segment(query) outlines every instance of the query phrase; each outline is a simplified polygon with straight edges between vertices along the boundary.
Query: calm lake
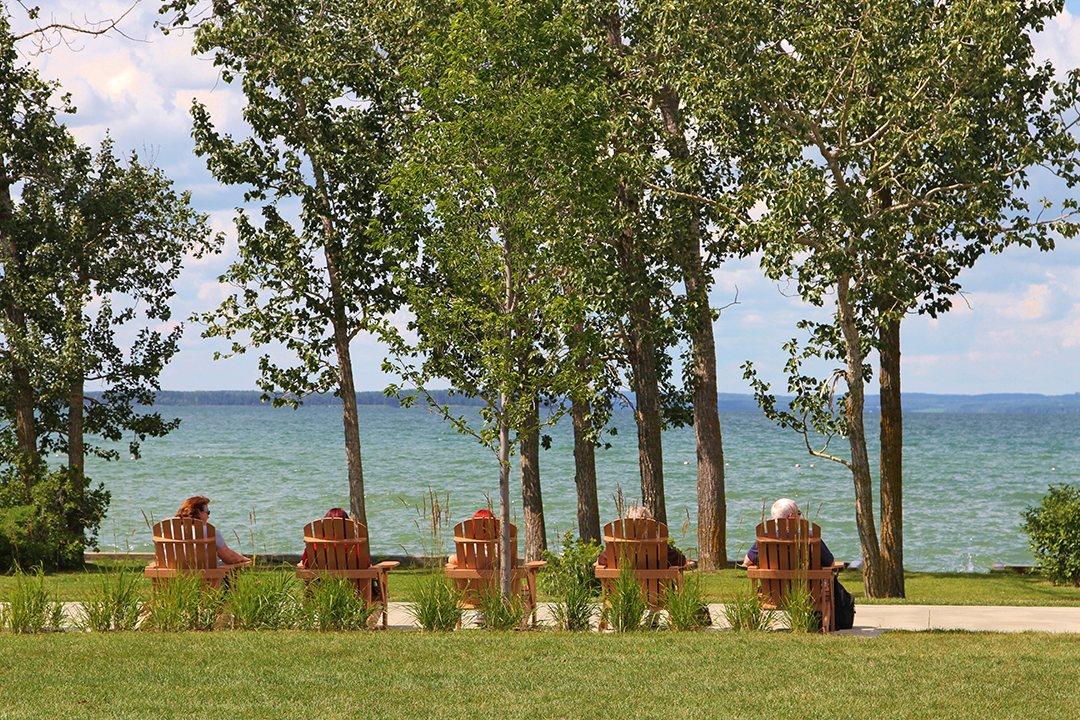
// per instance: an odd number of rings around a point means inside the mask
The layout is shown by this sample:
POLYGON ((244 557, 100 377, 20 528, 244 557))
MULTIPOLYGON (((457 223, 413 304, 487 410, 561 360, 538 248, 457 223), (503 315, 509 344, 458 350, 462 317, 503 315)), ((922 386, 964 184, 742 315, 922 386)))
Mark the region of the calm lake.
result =
MULTIPOLYGON (((110 510, 100 532, 101 551, 145 551, 153 549, 147 520, 172 516, 185 498, 198 493, 212 498, 212 523, 227 535, 229 544, 247 553, 301 552, 303 525, 335 506, 349 507, 340 407, 305 407, 296 411, 259 406, 157 407, 167 417, 181 417, 181 427, 166 438, 144 443, 141 460, 87 461, 87 474, 112 492, 110 510)), ((1080 415, 919 414, 905 415, 905 567, 925 571, 988 571, 992 563, 1029 564, 1033 561, 1020 527, 1023 508, 1038 503, 1050 484, 1080 481, 1080 415)), ((498 467, 494 454, 425 410, 361 405, 360 416, 368 521, 373 554, 425 554, 432 544, 424 509, 430 493, 435 492, 455 523, 498 498, 498 467)), ((756 412, 721 413, 727 476, 728 556, 742 558, 764 507, 780 496, 794 497, 821 524, 825 540, 839 560, 860 559, 851 473, 839 464, 810 457, 797 434, 776 428, 756 412)), ((692 428, 667 431, 664 436, 665 487, 671 532, 682 549, 696 546, 695 450, 692 428)), ((567 418, 549 430, 551 449, 541 451, 542 484, 549 544, 576 527, 572 429, 567 418)), ((636 436, 630 411, 618 411, 613 424, 619 429, 611 448, 596 451, 602 523, 616 517, 614 495, 620 487, 629 501, 640 496, 636 436)), ((520 486, 512 494, 515 517, 520 517, 520 486)), ((832 452, 843 454, 847 441, 834 440, 832 452)), ((868 418, 868 430, 877 431, 875 416, 868 418)))

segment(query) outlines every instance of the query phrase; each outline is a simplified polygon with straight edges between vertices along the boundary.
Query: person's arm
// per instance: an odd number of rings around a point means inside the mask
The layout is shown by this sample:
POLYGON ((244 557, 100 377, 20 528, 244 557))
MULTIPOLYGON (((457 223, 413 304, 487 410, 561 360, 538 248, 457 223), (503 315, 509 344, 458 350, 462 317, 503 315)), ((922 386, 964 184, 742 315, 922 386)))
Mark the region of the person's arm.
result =
POLYGON ((227 564, 243 564, 250 563, 250 559, 230 549, 224 542, 218 549, 218 556, 221 561, 227 564))
POLYGON ((752 545, 743 560, 744 566, 757 565, 759 556, 758 553, 758 549, 756 541, 752 545))

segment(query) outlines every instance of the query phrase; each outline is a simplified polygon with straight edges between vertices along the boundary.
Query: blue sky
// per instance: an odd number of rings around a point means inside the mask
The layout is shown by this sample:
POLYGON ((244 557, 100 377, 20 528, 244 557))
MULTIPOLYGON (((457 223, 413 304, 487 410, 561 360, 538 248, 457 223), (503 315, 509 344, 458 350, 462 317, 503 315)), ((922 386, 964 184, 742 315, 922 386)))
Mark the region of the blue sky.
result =
MULTIPOLYGON (((236 89, 222 82, 209 59, 190 56, 191 34, 174 33, 166 38, 153 28, 157 4, 143 0, 122 21, 123 35, 113 33, 99 38, 75 38, 45 54, 31 55, 27 44, 20 49, 45 77, 59 80, 80 111, 67 121, 79 141, 96 146, 109 131, 119 152, 135 152, 164 170, 180 189, 191 190, 196 208, 210 214, 213 227, 230 238, 223 254, 199 260, 189 259, 177 286, 173 319, 184 322, 193 313, 213 309, 228 293, 216 280, 235 253, 232 226, 233 208, 242 202, 239 190, 218 186, 192 151, 188 110, 194 97, 208 106, 219 128, 243 136, 242 97, 236 89)), ((1080 240, 1060 241, 1052 254, 1017 248, 985 259, 961 278, 965 293, 952 312, 936 319, 910 317, 902 326, 903 386, 906 392, 978 394, 996 392, 1068 394, 1080 391, 1080 240)), ((799 334, 794 324, 810 313, 788 290, 763 278, 754 259, 727 263, 717 273, 712 298, 715 307, 728 306, 715 326, 720 392, 749 393, 739 366, 752 359, 763 377, 782 389, 783 343, 799 334)), ((162 374, 162 387, 175 390, 256 389, 257 355, 214 362, 214 352, 229 349, 224 341, 200 339, 198 326, 188 322, 180 353, 162 374)), ((1050 59, 1059 71, 1080 67, 1080 0, 1067 0, 1065 11, 1035 40, 1040 59, 1050 59)), ((44 20, 78 24, 121 16, 131 1, 49 0, 40 3, 44 20)), ((357 390, 381 390, 389 380, 379 369, 385 351, 373 338, 360 336, 353 343, 357 390)), ((1060 195, 1062 187, 1046 185, 1047 194, 1060 195)), ((16 30, 27 26, 15 16, 16 30)), ((394 320, 403 325, 407 319, 403 314, 394 320)))

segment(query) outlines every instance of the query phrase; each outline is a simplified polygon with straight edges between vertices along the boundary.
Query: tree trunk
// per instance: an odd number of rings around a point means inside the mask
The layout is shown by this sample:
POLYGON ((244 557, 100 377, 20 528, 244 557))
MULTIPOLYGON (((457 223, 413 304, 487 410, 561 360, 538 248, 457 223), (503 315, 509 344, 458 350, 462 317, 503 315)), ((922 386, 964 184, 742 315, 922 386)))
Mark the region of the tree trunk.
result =
POLYGON ((525 560, 530 561, 542 560, 543 553, 547 547, 541 488, 539 460, 540 440, 539 417, 539 398, 533 397, 527 430, 520 442, 520 466, 522 487, 525 560))
MULTIPOLYGON (((676 226, 676 244, 686 292, 688 326, 692 348, 693 374, 693 417, 697 449, 698 547, 700 567, 704 570, 726 569, 726 506, 724 460, 718 408, 716 356, 712 314, 708 299, 709 282, 703 271, 701 240, 701 208, 695 201, 682 200, 671 206, 686 213, 685 227, 676 226)), ((668 147, 673 159, 689 163, 690 151, 680 119, 678 93, 665 87, 659 104, 668 136, 668 147)), ((679 190, 688 194, 700 194, 701 188, 681 184, 679 190)))
POLYGON ((84 381, 81 376, 71 382, 69 391, 68 444, 68 466, 77 478, 81 479, 84 473, 84 443, 83 439, 84 415, 84 381))
POLYGON ((886 597, 904 597, 903 546, 903 497, 902 468, 903 426, 900 369, 900 319, 879 328, 880 370, 879 374, 881 410, 880 423, 881 566, 882 586, 886 597))
MULTIPOLYGON (((8 337, 8 356, 15 407, 17 447, 22 456, 19 462, 19 472, 28 495, 35 479, 33 469, 38 465, 37 430, 34 408, 34 394, 29 370, 16 347, 15 339, 8 337)), ((10 332, 25 335, 27 329, 25 313, 14 286, 21 278, 21 257, 15 240, 8 231, 13 220, 13 207, 10 192, 10 180, 6 178, 6 168, 0 159, 0 250, 7 287, 0 286, 2 293, 0 298, 10 332)))
POLYGON ((851 454, 850 468, 853 476, 856 499, 856 518, 862 551, 864 589, 868 597, 883 597, 886 588, 881 571, 881 557, 874 517, 872 484, 863 417, 865 401, 863 370, 864 359, 853 307, 849 296, 851 279, 845 274, 840 277, 837 286, 837 304, 839 325, 843 335, 846 357, 846 380, 849 392, 845 417, 851 454))
POLYGON ((574 399, 572 405, 572 414, 574 433, 575 476, 577 491, 577 515, 580 539, 587 542, 593 541, 600 545, 601 540, 595 457, 595 446, 591 436, 592 426, 590 415, 590 405, 587 401, 574 399))
POLYGON ((499 453, 500 475, 499 487, 500 505, 500 533, 498 541, 499 551, 499 587, 504 598, 510 599, 512 589, 511 583, 510 502, 509 490, 510 474, 510 452, 509 427, 506 415, 508 398, 505 392, 501 396, 501 405, 498 423, 499 435, 499 453))

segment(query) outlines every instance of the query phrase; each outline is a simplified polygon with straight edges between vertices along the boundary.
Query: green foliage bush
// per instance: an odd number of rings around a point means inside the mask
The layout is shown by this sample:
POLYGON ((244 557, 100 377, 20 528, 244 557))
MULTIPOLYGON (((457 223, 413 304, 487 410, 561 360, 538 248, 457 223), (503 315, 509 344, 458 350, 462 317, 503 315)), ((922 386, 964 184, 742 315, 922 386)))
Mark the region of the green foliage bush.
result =
POLYGON ((11 587, 0 609, 0 627, 14 633, 38 633, 48 630, 61 630, 63 623, 62 603, 50 601, 44 582, 44 570, 39 564, 32 573, 26 573, 20 568, 15 568, 15 582, 11 587))
POLYGON ((446 578, 440 571, 435 571, 419 581, 414 592, 414 601, 409 604, 408 612, 424 631, 453 631, 460 623, 464 612, 461 606, 461 594, 450 579, 446 578))
POLYGON ((770 630, 775 626, 776 616, 772 610, 763 608, 757 595, 751 589, 746 592, 734 594, 724 602, 722 614, 730 630, 737 631, 765 631, 770 630))
POLYGON ((85 477, 76 479, 66 466, 50 472, 43 467, 35 472, 35 479, 28 490, 13 465, 0 470, 0 570, 7 571, 16 566, 29 567, 41 564, 46 570, 75 568, 82 565, 84 548, 97 546, 97 534, 111 496, 100 484, 94 489, 85 477))
POLYGON ((704 594, 700 575, 690 574, 684 581, 681 587, 677 587, 673 582, 669 587, 666 596, 667 624, 670 629, 681 631, 700 630, 712 623, 708 608, 704 600, 704 594))
POLYGON ((302 602, 299 623, 299 628, 323 631, 363 630, 368 627, 369 618, 381 608, 376 603, 366 607, 363 596, 358 594, 352 581, 347 578, 328 576, 318 578, 310 582, 302 602))
POLYGON ((80 602, 79 623, 83 629, 99 632, 106 632, 114 630, 135 630, 144 605, 141 595, 140 576, 122 564, 115 569, 101 574, 97 585, 91 589, 88 598, 80 602))
POLYGON ((572 631, 586 631, 590 629, 592 619, 596 612, 600 583, 593 571, 593 565, 602 549, 595 543, 576 539, 569 530, 562 538, 563 550, 561 557, 545 551, 544 558, 548 564, 539 576, 540 585, 558 599, 549 605, 558 629, 572 631))
POLYGON ((1080 490, 1068 485, 1049 486, 1049 494, 1042 498, 1038 507, 1027 507, 1022 514, 1024 519, 1023 528, 1029 538, 1029 545, 1036 557, 1037 564, 1041 571, 1047 575, 1055 585, 1069 585, 1080 586, 1080 490))
POLYGON ((205 584, 197 574, 181 573, 174 578, 158 582, 154 591, 147 623, 148 628, 167 632, 190 631, 206 631, 214 628, 223 612, 226 598, 222 590, 205 584))
POLYGON ((608 625, 616 632, 633 632, 646 628, 645 616, 648 610, 648 605, 640 584, 629 565, 625 565, 620 568, 620 572, 613 585, 613 589, 608 599, 608 606, 603 610, 608 625))
POLYGON ((287 629, 293 626, 298 615, 297 581, 291 568, 281 568, 268 572, 256 572, 252 566, 236 570, 233 574, 228 600, 228 608, 233 617, 234 626, 240 629, 251 630, 265 629, 270 630, 287 629))

